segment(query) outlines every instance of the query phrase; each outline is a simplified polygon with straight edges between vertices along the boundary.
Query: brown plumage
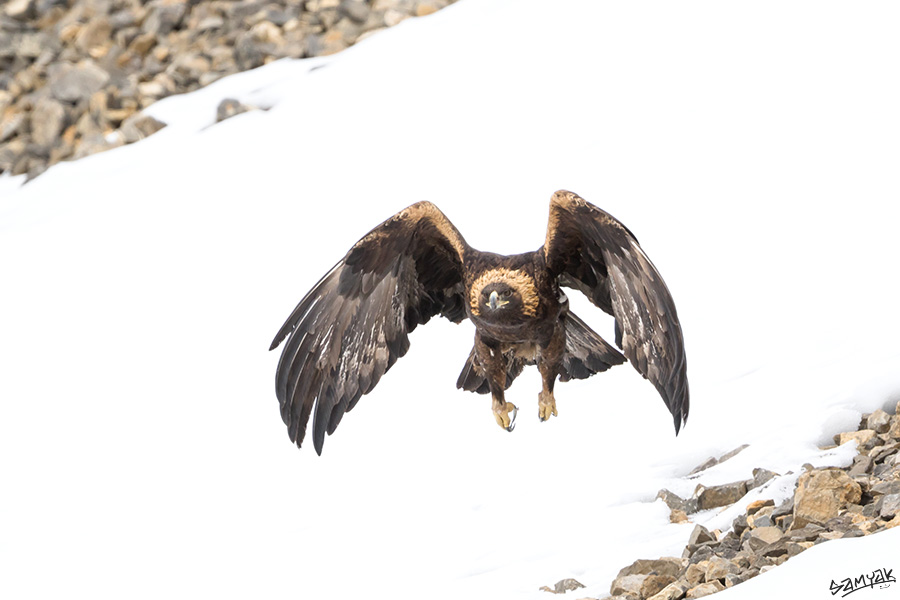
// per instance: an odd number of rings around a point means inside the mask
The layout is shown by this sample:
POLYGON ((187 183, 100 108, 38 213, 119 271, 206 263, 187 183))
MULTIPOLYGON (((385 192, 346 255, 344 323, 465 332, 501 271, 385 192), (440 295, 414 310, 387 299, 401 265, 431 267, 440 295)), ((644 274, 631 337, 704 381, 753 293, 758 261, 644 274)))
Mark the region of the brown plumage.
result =
POLYGON ((419 202, 398 213, 365 235, 301 300, 274 339, 271 350, 288 338, 276 372, 276 392, 291 440, 300 446, 312 415, 314 448, 321 453, 325 435, 333 433, 340 421, 409 348, 408 334, 437 314, 456 322, 468 317, 476 326, 475 343, 456 384, 458 388, 492 395, 492 410, 499 425, 512 431, 517 408, 505 400, 504 392, 526 365, 538 365, 543 383, 538 402, 541 421, 557 414, 553 391, 555 380, 584 379, 628 360, 658 391, 673 416, 676 434, 688 417, 689 396, 683 338, 673 300, 663 280, 630 231, 616 219, 571 192, 559 191, 552 198, 545 244, 537 251, 508 257, 472 249, 445 215, 431 203, 419 202), (568 310, 568 301, 559 286, 579 289, 598 307, 615 317, 616 345, 623 350, 624 356, 568 310))

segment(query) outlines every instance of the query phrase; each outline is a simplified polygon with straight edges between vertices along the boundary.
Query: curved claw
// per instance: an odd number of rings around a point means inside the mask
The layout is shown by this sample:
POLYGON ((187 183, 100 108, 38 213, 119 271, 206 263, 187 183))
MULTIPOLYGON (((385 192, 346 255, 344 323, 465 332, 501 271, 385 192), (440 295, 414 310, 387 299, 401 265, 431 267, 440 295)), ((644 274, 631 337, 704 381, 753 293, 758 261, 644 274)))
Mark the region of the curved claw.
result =
POLYGON ((515 427, 515 421, 517 413, 517 406, 509 404, 512 408, 509 414, 510 422, 509 426, 505 429, 509 432, 512 432, 515 427))
POLYGON ((539 418, 542 423, 549 420, 551 416, 558 416, 555 399, 551 393, 545 394, 542 392, 539 396, 539 418))
POLYGON ((496 402, 493 408, 494 415, 497 422, 501 427, 508 431, 512 431, 515 425, 515 419, 517 411, 517 407, 509 402, 496 402))

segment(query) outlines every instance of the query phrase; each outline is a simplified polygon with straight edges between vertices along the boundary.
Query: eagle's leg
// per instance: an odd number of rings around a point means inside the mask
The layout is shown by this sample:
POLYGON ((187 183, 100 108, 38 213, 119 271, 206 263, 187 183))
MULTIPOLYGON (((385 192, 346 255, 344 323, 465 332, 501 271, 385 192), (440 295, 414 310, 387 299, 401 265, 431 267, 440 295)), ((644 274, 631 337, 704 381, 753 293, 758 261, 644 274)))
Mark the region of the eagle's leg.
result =
POLYGON ((547 420, 552 416, 558 416, 553 390, 556 378, 559 374, 565 347, 565 328, 562 324, 555 329, 547 344, 541 344, 538 365, 542 380, 542 389, 539 395, 539 417, 542 422, 547 420))
POLYGON ((499 425, 508 431, 514 430, 517 407, 509 402, 505 402, 504 393, 506 386, 508 359, 502 352, 499 343, 483 340, 480 335, 476 334, 475 341, 476 356, 487 379, 492 397, 492 409, 496 420, 499 425))

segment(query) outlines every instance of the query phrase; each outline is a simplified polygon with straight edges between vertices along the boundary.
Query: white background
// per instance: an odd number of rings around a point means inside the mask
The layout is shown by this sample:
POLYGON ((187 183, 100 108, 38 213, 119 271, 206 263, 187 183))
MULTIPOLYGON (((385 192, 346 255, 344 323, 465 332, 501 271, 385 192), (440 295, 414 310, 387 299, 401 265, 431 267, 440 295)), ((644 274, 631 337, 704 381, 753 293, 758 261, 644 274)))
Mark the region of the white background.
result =
MULTIPOLYGON (((662 486, 688 496, 694 487, 748 478, 756 466, 784 475, 722 514, 697 514, 696 521, 723 528, 754 497, 788 497, 803 463, 849 465, 855 449, 818 450, 835 433, 857 427, 860 413, 894 405, 900 397, 896 271, 900 149, 897 7, 889 2, 623 3, 464 0, 434 15, 406 22, 332 58, 275 63, 150 108, 169 127, 141 143, 54 168, 31 183, 0 177, 0 596, 123 598, 549 598, 537 588, 571 576, 588 586, 569 597, 604 596, 618 570, 635 559, 680 554, 693 525, 672 525, 656 493, 662 486), (326 440, 323 456, 290 445, 273 392, 277 352, 266 353, 270 340, 303 294, 369 229, 415 200, 435 201, 474 247, 507 254, 537 249, 543 241, 549 197, 559 188, 571 189, 621 219, 638 237, 673 291, 685 333, 692 398, 691 420, 678 438, 654 389, 629 366, 557 388, 559 418, 537 422, 537 371, 525 372, 508 393, 521 410, 512 435, 495 426, 487 398, 455 390, 454 384, 472 343, 473 327, 436 320, 412 334, 412 349, 326 440), (267 108, 213 126, 216 105, 225 96, 267 108), (750 448, 696 480, 684 477, 700 461, 746 443, 750 448)), ((898 542, 894 532, 822 546, 747 584, 758 598, 792 582, 797 592, 825 594, 839 567, 880 568, 898 542)), ((573 297, 574 311, 611 338, 611 318, 573 297)), ((863 592, 882 599, 898 587, 863 592)))

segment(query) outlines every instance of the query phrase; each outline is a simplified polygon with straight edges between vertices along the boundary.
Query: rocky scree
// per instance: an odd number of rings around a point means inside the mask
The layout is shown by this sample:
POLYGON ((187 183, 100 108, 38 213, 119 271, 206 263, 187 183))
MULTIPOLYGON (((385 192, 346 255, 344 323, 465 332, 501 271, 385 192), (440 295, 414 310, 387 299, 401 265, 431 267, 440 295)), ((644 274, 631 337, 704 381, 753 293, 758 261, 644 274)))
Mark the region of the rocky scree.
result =
MULTIPOLYGON (((456 0, 11 0, 0 3, 0 174, 36 176, 58 161, 78 158, 142 139, 166 125, 141 114, 141 110, 163 97, 197 89, 227 75, 251 69, 283 57, 299 58, 332 54, 407 18, 431 14, 456 0)), ((219 107, 220 119, 251 108, 219 107)))
MULTIPOLYGON (((835 445, 857 442, 859 453, 848 468, 803 466, 792 497, 777 506, 772 499, 756 500, 748 504, 744 513, 735 518, 729 531, 710 530, 699 524, 695 525, 681 556, 639 560, 620 570, 610 589, 610 600, 675 600, 699 598, 738 584, 779 565, 814 545, 838 538, 863 536, 900 526, 900 408, 898 401, 894 416, 881 409, 863 416, 858 430, 834 435, 835 445)), ((741 500, 747 491, 763 485, 778 474, 762 469, 754 469, 751 478, 718 486, 699 486, 691 498, 685 499, 663 489, 657 495, 670 507, 670 521, 689 522, 691 512, 728 506, 741 500)), ((584 586, 569 578, 544 591, 562 593, 584 586)), ((696 468, 694 474, 730 458, 747 447, 743 446, 718 459, 712 458, 696 468)))

